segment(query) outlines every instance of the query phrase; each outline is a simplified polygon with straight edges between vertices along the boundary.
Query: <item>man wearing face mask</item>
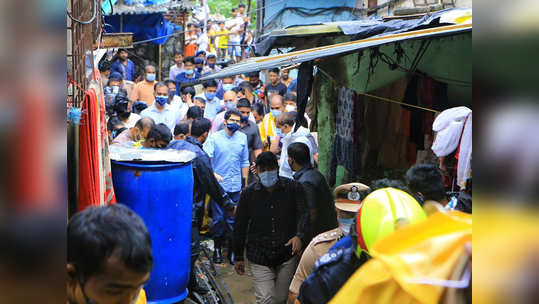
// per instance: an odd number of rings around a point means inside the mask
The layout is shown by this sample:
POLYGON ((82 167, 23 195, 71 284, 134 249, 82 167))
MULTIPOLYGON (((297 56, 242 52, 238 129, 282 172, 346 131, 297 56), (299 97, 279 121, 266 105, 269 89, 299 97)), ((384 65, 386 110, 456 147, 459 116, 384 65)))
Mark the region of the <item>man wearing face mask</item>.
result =
POLYGON ((203 82, 204 92, 196 96, 205 100, 206 102, 204 114, 204 117, 209 119, 213 121, 218 113, 223 110, 224 102, 216 96, 217 88, 218 84, 214 79, 203 82))
POLYGON ((145 79, 142 81, 136 84, 131 93, 130 99, 132 103, 136 101, 141 101, 146 103, 150 108, 154 103, 155 98, 154 93, 154 86, 156 83, 156 71, 155 67, 151 65, 147 65, 145 68, 145 79))
POLYGON ((217 57, 213 54, 209 54, 206 59, 207 63, 206 67, 205 65, 202 71, 202 75, 213 73, 221 70, 221 68, 216 64, 217 60, 217 57))
POLYGON ((300 185, 291 179, 278 177, 278 164, 276 156, 270 152, 262 152, 255 161, 258 174, 260 179, 242 191, 236 215, 236 222, 234 228, 234 249, 236 256, 235 269, 238 275, 245 275, 245 266, 243 254, 245 248, 253 277, 255 294, 258 303, 283 303, 287 300, 288 291, 299 257, 308 224, 308 215, 305 209, 303 191, 300 185))
POLYGON ((111 144, 120 144, 122 145, 134 142, 138 142, 144 140, 147 136, 150 130, 155 125, 154 120, 148 117, 139 119, 136 123, 135 126, 124 131, 114 138, 111 144))
POLYGON ((116 96, 114 107, 115 112, 117 116, 127 128, 131 128, 135 126, 135 125, 141 117, 138 114, 132 113, 129 106, 130 102, 128 98, 124 94, 120 94, 116 96))
POLYGON ((147 229, 142 219, 122 203, 99 207, 91 207, 74 215, 70 220, 67 226, 67 303, 72 304, 111 304, 124 303, 143 304, 147 303, 145 294, 142 288, 149 278, 153 265, 153 258, 151 240, 147 229))
POLYGON ((270 151, 275 154, 279 154, 279 142, 280 138, 277 133, 276 118, 284 112, 284 106, 282 96, 275 94, 271 96, 270 105, 270 113, 265 115, 262 122, 259 126, 259 132, 263 143, 265 147, 265 151, 270 151))
POLYGON ((121 93, 127 95, 126 91, 123 87, 123 79, 120 73, 115 72, 110 74, 107 84, 104 88, 103 95, 104 93, 104 98, 108 116, 113 116, 110 110, 114 107, 116 96, 121 93))
POLYGON ((223 99, 225 107, 226 110, 221 112, 217 114, 213 120, 212 128, 210 133, 214 133, 224 128, 224 117, 226 113, 226 111, 234 109, 236 109, 237 100, 237 96, 235 92, 233 91, 228 91, 224 93, 223 99))
MULTIPOLYGON (((241 119, 241 114, 235 109, 227 111, 225 115, 225 122, 226 128, 213 134, 204 144, 204 149, 211 159, 214 171, 217 175, 221 177, 220 184, 234 202, 237 203, 242 188, 247 185, 248 172, 249 168, 249 157, 247 137, 244 133, 239 132, 241 119)), ((234 222, 233 215, 228 212, 224 212, 217 202, 212 200, 211 204, 213 219, 211 230, 215 244, 214 261, 218 263, 222 263, 222 254, 221 249, 227 239, 231 241, 234 222)), ((233 261, 232 250, 229 250, 229 258, 231 262, 233 261)))
POLYGON ((142 111, 140 115, 142 117, 149 117, 153 119, 156 124, 163 123, 170 129, 171 135, 177 122, 181 120, 179 116, 179 111, 173 110, 169 104, 168 105, 169 93, 168 87, 164 82, 159 82, 155 84, 155 103, 151 106, 142 111))
MULTIPOLYGON (((283 98, 284 99, 285 109, 286 112, 297 112, 297 98, 296 94, 292 93, 286 93, 283 98)), ((304 117, 307 122, 307 127, 308 129, 311 123, 311 120, 307 114, 308 113, 304 113, 304 117)))
POLYGON ((360 198, 364 198, 369 189, 368 186, 358 183, 352 184, 342 185, 336 188, 334 193, 337 198, 335 206, 339 227, 328 231, 323 232, 314 237, 305 250, 302 256, 293 279, 289 288, 288 304, 294 304, 302 284, 312 271, 317 260, 324 255, 340 240, 349 235, 352 224, 357 210, 359 211, 361 200, 349 200, 346 196, 350 191, 351 187, 356 186, 361 194, 360 198))
POLYGON ((182 83, 186 83, 193 82, 197 80, 201 77, 200 73, 195 70, 195 62, 194 57, 190 56, 186 57, 185 57, 183 61, 184 65, 184 71, 178 74, 174 80, 176 81, 176 85, 177 89, 181 89, 182 87, 182 83))

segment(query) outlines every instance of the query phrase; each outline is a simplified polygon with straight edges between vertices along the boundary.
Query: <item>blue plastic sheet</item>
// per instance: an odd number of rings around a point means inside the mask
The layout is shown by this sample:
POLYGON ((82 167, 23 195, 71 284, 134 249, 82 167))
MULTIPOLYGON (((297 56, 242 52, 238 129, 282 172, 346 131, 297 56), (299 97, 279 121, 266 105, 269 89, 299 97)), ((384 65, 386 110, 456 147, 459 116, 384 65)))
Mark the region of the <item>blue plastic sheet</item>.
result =
MULTIPOLYGON (((165 20, 165 19, 161 13, 156 13, 152 14, 126 15, 123 16, 123 32, 133 32, 133 42, 143 41, 155 38, 148 43, 161 44, 165 43, 174 32, 175 28, 175 25, 165 20)), ((105 23, 112 25, 106 27, 107 33, 115 33, 120 32, 120 22, 121 18, 117 15, 105 16, 105 23)))

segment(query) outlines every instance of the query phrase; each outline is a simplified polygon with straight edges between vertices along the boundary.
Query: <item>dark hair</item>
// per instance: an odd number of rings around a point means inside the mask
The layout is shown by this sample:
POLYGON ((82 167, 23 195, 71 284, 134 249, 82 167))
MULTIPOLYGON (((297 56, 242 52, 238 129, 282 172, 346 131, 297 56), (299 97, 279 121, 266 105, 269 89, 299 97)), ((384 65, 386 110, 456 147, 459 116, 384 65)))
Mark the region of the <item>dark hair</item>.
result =
POLYGON ((203 98, 199 96, 195 96, 194 99, 195 100, 202 101, 200 102, 206 103, 206 100, 203 98))
POLYGON ((233 8, 232 7, 231 12, 236 12, 237 9, 235 8, 233 8))
POLYGON ((206 57, 207 60, 212 59, 216 59, 217 58, 216 55, 212 54, 207 55, 207 59, 206 57))
POLYGON ((253 91, 253 87, 252 86, 249 82, 245 81, 244 81, 239 84, 239 87, 243 88, 245 90, 249 90, 251 92, 253 91))
POLYGON ((234 91, 237 95, 240 92, 245 95, 245 90, 243 88, 239 87, 235 87, 230 90, 234 91))
POLYGON ((210 132, 209 131, 211 127, 211 122, 209 119, 205 118, 197 118, 192 122, 191 127, 191 136, 195 137, 199 137, 200 136, 206 132, 210 132))
POLYGON ((119 48, 117 52, 117 54, 122 53, 120 52, 124 52, 128 53, 126 49, 122 48, 119 48))
POLYGON ((238 8, 242 7, 244 8, 247 6, 245 4, 241 3, 238 5, 238 8))
POLYGON ((154 86, 154 91, 158 90, 157 89, 157 88, 162 87, 166 87, 168 91, 168 87, 166 83, 161 81, 157 82, 154 86))
POLYGON ((186 118, 198 119, 203 117, 203 113, 202 109, 198 106, 193 106, 189 108, 186 114, 186 118))
POLYGON ((112 69, 112 64, 111 62, 107 60, 104 60, 100 62, 98 66, 100 72, 104 72, 108 71, 112 69))
POLYGON ((209 79, 211 80, 207 80, 203 82, 203 87, 206 88, 211 87, 215 87, 217 88, 218 86, 217 81, 213 79, 209 79))
POLYGON ((117 253, 127 268, 138 273, 149 273, 153 267, 152 245, 149 233, 142 219, 125 205, 119 204, 115 204, 99 207, 90 207, 74 215, 67 225, 67 263, 73 264, 81 280, 86 280, 95 273, 103 270, 103 265, 112 254, 117 253))
POLYGON ((236 109, 237 108, 251 108, 251 105, 248 99, 244 98, 240 98, 237 103, 236 109))
POLYGON ((251 77, 255 77, 259 78, 259 71, 252 71, 254 72, 249 72, 248 75, 249 79, 251 77))
POLYGON ((185 95, 187 94, 191 94, 192 98, 196 93, 196 91, 194 87, 192 86, 187 86, 182 88, 181 89, 181 93, 185 95))
POLYGON ((296 94, 290 93, 286 93, 284 96, 284 101, 292 101, 297 103, 297 98, 296 94))
POLYGON ((143 117, 136 122, 135 127, 136 127, 142 131, 143 130, 147 128, 150 129, 154 127, 155 125, 155 123, 153 119, 149 117, 143 117))
POLYGON ((255 161, 256 167, 263 170, 270 170, 278 168, 278 162, 276 156, 271 152, 267 151, 259 154, 255 161))
POLYGON ((183 59, 183 63, 191 62, 194 66, 195 63, 194 58, 193 56, 188 56, 183 59))
POLYGON ((118 81, 122 81, 123 79, 123 77, 121 73, 117 72, 112 72, 109 76, 108 78, 109 82, 112 80, 118 81))
POLYGON ((181 121, 177 123, 174 128, 174 136, 176 136, 180 134, 186 135, 189 134, 190 125, 189 121, 181 121))
POLYGON ((236 109, 232 109, 230 110, 229 110, 225 113, 224 118, 225 121, 229 119, 232 115, 236 115, 241 118, 241 113, 236 109))
POLYGON ((273 68, 269 70, 269 73, 273 73, 280 74, 280 72, 279 68, 273 68))
POLYGON ((264 105, 260 103, 254 103, 251 107, 253 108, 251 109, 259 115, 259 116, 263 116, 264 114, 264 105))
POLYGON ((172 135, 169 128, 163 123, 160 123, 152 127, 148 133, 146 140, 153 139, 157 142, 158 141, 164 141, 168 146, 168 144, 172 139, 172 135))
POLYGON ((183 58, 184 54, 182 51, 176 51, 174 54, 174 56, 179 55, 181 55, 183 58))
POLYGON ((197 57, 202 54, 205 56, 206 56, 206 52, 203 50, 196 52, 195 57, 197 57))
POLYGON ((174 83, 172 84, 176 85, 176 82, 173 80, 171 79, 167 79, 163 81, 167 86, 171 83, 174 83))
POLYGON ((122 121, 116 116, 114 116, 110 118, 107 123, 107 130, 112 131, 114 131, 116 127, 121 125, 122 126, 124 125, 122 121))
POLYGON ((405 175, 405 179, 410 190, 414 193, 422 193, 424 200, 432 200, 439 201, 445 198, 445 189, 441 170, 434 164, 416 164, 407 171, 405 175))
POLYGON ((223 24, 226 23, 222 20, 220 20, 216 23, 219 24, 223 24))
POLYGON ((393 180, 385 178, 381 179, 375 180, 371 182, 370 191, 371 192, 380 189, 389 187, 401 190, 405 192, 410 193, 409 189, 406 186, 403 181, 399 180, 393 180))
MULTIPOLYGON (((287 149, 288 155, 289 156, 297 163, 302 166, 305 166, 310 164, 311 160, 310 152, 309 148, 305 143, 297 142, 289 145, 287 149)), ((286 160, 281 160, 284 161, 288 161, 286 160)))

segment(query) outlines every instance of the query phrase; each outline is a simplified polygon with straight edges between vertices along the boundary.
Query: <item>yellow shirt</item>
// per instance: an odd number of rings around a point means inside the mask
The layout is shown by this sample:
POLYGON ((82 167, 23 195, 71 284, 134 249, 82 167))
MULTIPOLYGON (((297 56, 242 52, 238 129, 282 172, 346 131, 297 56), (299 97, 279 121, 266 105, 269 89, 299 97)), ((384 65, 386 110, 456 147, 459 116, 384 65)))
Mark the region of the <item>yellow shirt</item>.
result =
POLYGON ((228 40, 229 30, 217 30, 215 34, 217 35, 216 40, 217 38, 217 42, 218 48, 223 49, 229 48, 228 47, 228 40))
POLYGON ((145 292, 142 288, 141 290, 138 297, 136 303, 134 304, 147 304, 147 300, 145 292))
POLYGON ((274 116, 270 113, 269 113, 264 116, 263 120, 260 124, 259 127, 259 131, 261 139, 263 143, 268 141, 268 136, 271 140, 272 139, 277 135, 276 130, 276 125, 274 116))

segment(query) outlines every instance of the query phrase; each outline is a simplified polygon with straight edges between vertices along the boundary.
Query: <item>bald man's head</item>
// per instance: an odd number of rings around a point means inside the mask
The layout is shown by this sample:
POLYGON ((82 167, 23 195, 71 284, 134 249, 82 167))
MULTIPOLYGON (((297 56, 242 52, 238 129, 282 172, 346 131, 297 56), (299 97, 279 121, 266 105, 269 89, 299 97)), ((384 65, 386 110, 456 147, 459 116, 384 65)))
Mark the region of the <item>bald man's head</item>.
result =
POLYGON ((278 94, 273 94, 271 97, 270 104, 271 108, 275 108, 278 107, 283 108, 283 109, 280 110, 284 110, 282 96, 278 94))
POLYGON ((237 103, 237 95, 234 91, 230 90, 231 91, 226 91, 223 96, 223 100, 225 103, 226 104, 228 102, 232 102, 235 106, 237 103))

